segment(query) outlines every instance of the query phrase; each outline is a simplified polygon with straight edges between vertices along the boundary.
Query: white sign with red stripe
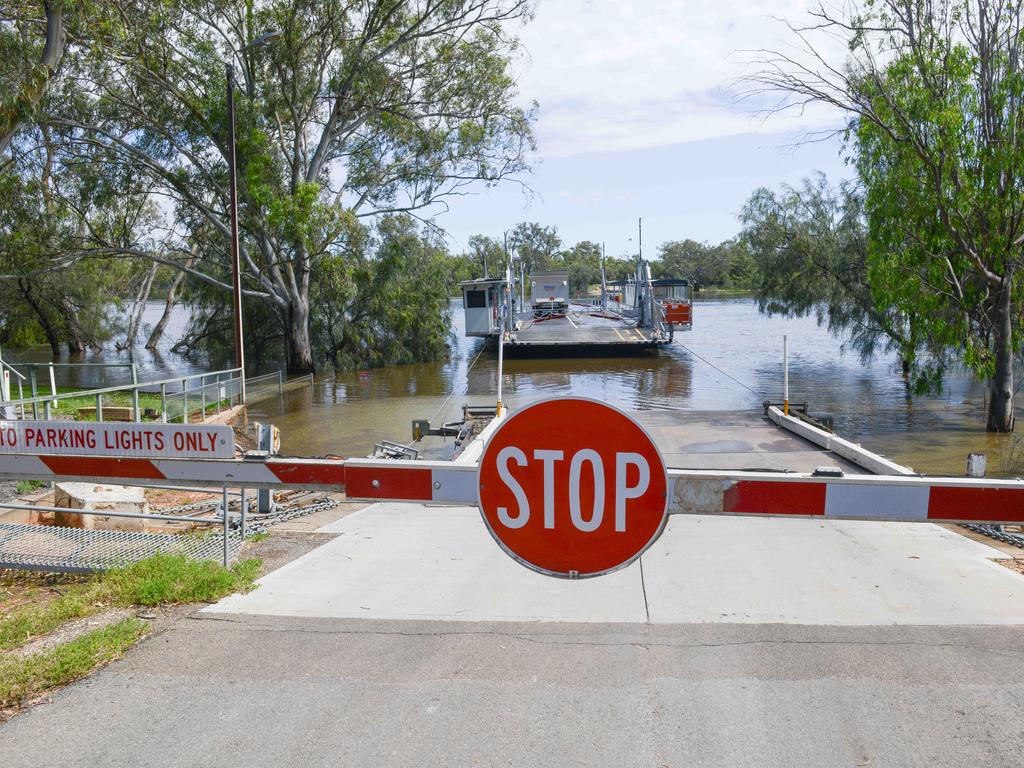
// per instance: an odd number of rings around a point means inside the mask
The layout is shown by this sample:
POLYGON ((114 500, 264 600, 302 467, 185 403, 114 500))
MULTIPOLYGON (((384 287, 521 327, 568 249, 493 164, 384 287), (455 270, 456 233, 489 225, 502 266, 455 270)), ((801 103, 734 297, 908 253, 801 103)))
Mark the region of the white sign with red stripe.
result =
POLYGON ((62 421, 0 421, 0 454, 24 454, 70 456, 104 456, 160 458, 196 458, 225 459, 234 457, 234 437, 232 427, 220 425, 175 425, 132 423, 97 423, 62 421))

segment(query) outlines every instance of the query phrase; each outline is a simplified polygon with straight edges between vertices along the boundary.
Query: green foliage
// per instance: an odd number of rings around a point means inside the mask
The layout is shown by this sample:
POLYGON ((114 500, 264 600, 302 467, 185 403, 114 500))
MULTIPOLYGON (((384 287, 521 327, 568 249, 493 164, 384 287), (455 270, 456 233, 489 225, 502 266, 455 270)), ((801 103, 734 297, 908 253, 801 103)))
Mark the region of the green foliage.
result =
POLYGON ((396 265, 402 254, 365 246, 367 234, 390 225, 372 222, 381 216, 439 206, 474 183, 488 186, 526 169, 525 154, 532 146, 532 109, 519 106, 509 63, 519 55, 517 41, 507 33, 508 22, 529 14, 522 0, 422 3, 273 0, 251 7, 224 0, 201 5, 112 0, 93 22, 101 44, 94 55, 76 61, 75 77, 95 98, 84 117, 76 107, 52 99, 48 106, 51 120, 80 122, 81 147, 101 147, 111 166, 137 168, 174 207, 165 211, 175 242, 144 240, 127 248, 93 239, 96 252, 116 249, 174 261, 195 253, 193 269, 209 278, 202 287, 194 282, 186 293, 197 308, 185 347, 222 348, 232 333, 222 310, 228 288, 225 60, 234 66, 240 238, 247 301, 251 342, 260 352, 283 344, 290 371, 305 372, 314 367, 316 353, 362 364, 442 353, 436 342, 445 311, 433 299, 433 274, 425 264, 396 265), (382 302, 389 292, 409 303, 389 316, 394 326, 367 328, 352 301, 382 302), (402 273, 432 281, 426 292, 394 288, 402 273), (280 40, 258 49, 247 45, 265 29, 280 30, 280 40), (405 346, 392 340, 411 331, 414 337, 405 346), (415 324, 401 312, 433 320, 415 324), (380 279, 382 288, 360 283, 380 279), (336 319, 344 328, 328 329, 336 319))
POLYGON ((194 560, 182 555, 160 553, 123 568, 108 572, 101 581, 119 604, 148 606, 200 602, 211 602, 233 592, 249 588, 259 571, 261 561, 251 559, 238 562, 227 569, 215 562, 194 560))
POLYGON ((515 226, 507 239, 510 251, 518 255, 524 265, 527 275, 532 271, 546 271, 563 267, 560 255, 562 243, 555 226, 545 226, 532 222, 523 222, 515 226))
POLYGON ((781 104, 800 109, 815 101, 846 110, 848 150, 864 191, 867 222, 867 280, 879 309, 892 309, 907 322, 911 344, 928 352, 913 364, 922 381, 938 382, 948 361, 959 360, 978 375, 989 379, 987 429, 1000 432, 1013 430, 1014 354, 1021 345, 1021 313, 1013 296, 1020 290, 1024 221, 1024 17, 1019 3, 960 0, 866 0, 862 8, 817 6, 811 25, 799 26, 798 45, 807 56, 772 51, 761 60, 762 70, 750 78, 758 95, 766 89, 785 92, 781 104), (847 44, 846 62, 828 61, 838 38, 847 44), (817 47, 812 40, 819 33, 828 43, 817 47))
POLYGON ((863 196, 854 184, 845 181, 832 188, 820 173, 797 188, 785 186, 777 193, 762 187, 749 198, 742 211, 743 240, 760 265, 760 281, 757 287, 757 296, 761 312, 801 317, 812 314, 835 335, 850 333, 850 343, 865 360, 881 349, 898 352, 908 368, 916 358, 918 344, 907 318, 895 307, 879 304, 868 281, 867 234, 863 196))
MULTIPOLYGON (((893 306, 906 315, 939 362, 923 375, 937 382, 945 360, 955 355, 971 370, 992 382, 989 428, 1000 432, 1012 428, 1012 354, 1021 344, 1021 313, 1010 297, 1024 286, 1021 270, 1021 242, 1024 235, 1024 139, 1019 135, 1024 116, 1021 94, 1024 90, 1024 34, 1018 13, 995 14, 985 35, 972 35, 974 7, 968 2, 949 0, 938 5, 936 16, 917 18, 889 35, 893 54, 880 74, 855 80, 856 96, 872 110, 872 118, 859 120, 850 137, 858 172, 866 189, 866 207, 869 226, 868 277, 880 305, 893 306)), ((876 12, 882 22, 891 17, 884 6, 876 12)))
POLYGON ((14 707, 47 690, 67 684, 83 677, 99 666, 119 657, 147 633, 147 624, 139 619, 129 618, 99 629, 89 632, 49 650, 27 656, 8 656, 0 658, 0 710, 14 707))
POLYGON ((322 268, 322 279, 316 284, 312 302, 316 310, 313 320, 314 344, 320 355, 341 367, 370 366, 431 360, 447 354, 450 335, 449 298, 454 289, 449 258, 442 242, 417 228, 414 220, 407 216, 387 216, 379 221, 373 238, 366 241, 360 257, 326 261, 322 268))
POLYGON ((659 246, 659 258, 651 263, 655 278, 677 278, 689 280, 695 291, 710 287, 739 288, 745 289, 754 287, 760 275, 759 265, 749 251, 745 242, 741 240, 727 240, 715 246, 689 239, 680 241, 669 241, 659 246))

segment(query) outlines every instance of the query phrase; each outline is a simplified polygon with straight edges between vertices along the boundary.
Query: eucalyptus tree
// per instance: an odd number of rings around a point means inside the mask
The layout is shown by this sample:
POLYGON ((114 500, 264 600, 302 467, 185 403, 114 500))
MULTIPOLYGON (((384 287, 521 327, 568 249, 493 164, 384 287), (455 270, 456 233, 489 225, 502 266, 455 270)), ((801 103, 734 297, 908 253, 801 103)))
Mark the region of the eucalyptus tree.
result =
POLYGON ((1024 231, 1024 4, 1019 0, 870 0, 849 15, 819 7, 809 27, 792 27, 803 47, 803 54, 768 52, 761 71, 754 79, 755 89, 782 90, 788 97, 783 106, 802 106, 815 101, 844 110, 849 148, 866 193, 869 280, 879 305, 897 307, 921 335, 928 338, 938 359, 955 350, 967 366, 989 381, 987 430, 1004 433, 1013 429, 1014 351, 1021 344, 1020 313, 1013 296, 1021 286, 1024 231), (830 56, 818 35, 845 43, 845 62, 830 56))
MULTIPOLYGON (((852 346, 865 361, 881 349, 899 354, 905 376, 914 368, 920 373, 927 369, 915 364, 923 344, 914 336, 918 323, 910 321, 899 307, 878 304, 868 278, 868 235, 863 193, 855 182, 845 181, 832 185, 820 174, 804 180, 799 187, 782 186, 777 192, 763 187, 752 193, 741 212, 742 238, 758 263, 760 278, 755 290, 761 312, 792 317, 812 316, 836 335, 848 334, 852 346)), ((926 377, 917 382, 925 386, 931 380, 926 377)))
MULTIPOLYGON (((13 3, 3 0, 0 4, 0 156, 5 151, 24 124, 31 121, 33 114, 43 98, 64 56, 68 36, 65 3, 61 0, 45 0, 41 2, 22 0, 13 3)), ((74 3, 72 10, 82 11, 81 3, 74 3)))
POLYGON ((562 243, 555 226, 544 226, 534 222, 521 222, 515 226, 507 238, 509 251, 514 251, 522 260, 527 273, 533 270, 550 270, 560 267, 560 254, 562 243))
POLYGON ((89 243, 88 254, 125 253, 171 263, 194 278, 227 291, 228 196, 224 61, 233 66, 239 83, 237 114, 240 228, 244 294, 266 303, 279 323, 291 372, 306 372, 315 368, 310 333, 312 287, 321 263, 346 258, 365 221, 393 212, 428 217, 477 184, 494 184, 526 169, 526 154, 532 147, 532 108, 520 106, 508 65, 519 49, 512 23, 529 18, 527 0, 210 0, 169 3, 158 0, 110 0, 103 29, 102 52, 77 72, 81 90, 96 96, 95 119, 84 121, 52 104, 51 120, 74 129, 82 145, 97 145, 153 178, 180 252, 176 257, 144 240, 128 248, 98 240, 89 243), (276 41, 258 48, 249 45, 271 29, 276 41), (201 254, 186 266, 194 250, 201 254))

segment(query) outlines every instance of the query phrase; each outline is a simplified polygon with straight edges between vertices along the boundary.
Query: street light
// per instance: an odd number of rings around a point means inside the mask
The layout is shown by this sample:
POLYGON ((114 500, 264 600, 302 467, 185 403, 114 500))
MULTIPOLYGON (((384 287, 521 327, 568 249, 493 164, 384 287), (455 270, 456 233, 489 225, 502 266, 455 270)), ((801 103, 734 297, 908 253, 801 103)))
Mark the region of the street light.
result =
MULTIPOLYGON (((234 66, 230 61, 225 63, 227 86, 227 112, 228 130, 227 145, 229 180, 230 252, 232 271, 234 334, 235 350, 235 367, 239 370, 241 403, 246 401, 244 343, 242 321, 240 264, 238 229, 236 159, 235 121, 234 110, 234 66)), ((239 52, 259 47, 279 39, 283 34, 278 31, 272 31, 263 35, 240 49, 239 52)))

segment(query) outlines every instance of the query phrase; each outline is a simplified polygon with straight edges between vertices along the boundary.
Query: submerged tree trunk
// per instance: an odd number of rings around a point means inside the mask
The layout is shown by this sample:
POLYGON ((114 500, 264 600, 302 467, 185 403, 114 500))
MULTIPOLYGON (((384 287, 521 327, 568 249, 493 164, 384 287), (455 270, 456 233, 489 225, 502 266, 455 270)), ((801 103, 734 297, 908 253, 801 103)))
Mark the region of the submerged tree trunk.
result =
POLYGON ((63 295, 57 302, 56 307, 63 321, 66 333, 69 353, 74 354, 81 354, 88 346, 97 351, 100 349, 99 345, 82 326, 79 317, 79 309, 69 296, 63 295))
MULTIPOLYGON (((165 330, 177 301, 177 293, 186 275, 186 271, 179 271, 174 278, 169 288, 166 299, 164 310, 160 319, 152 331, 144 347, 149 350, 155 350, 165 330)), ((189 258, 185 263, 186 268, 191 267, 195 258, 189 258)))
POLYGON ((141 285, 134 304, 125 339, 123 343, 117 345, 118 349, 129 349, 134 346, 141 324, 143 313, 151 291, 152 285, 159 267, 159 263, 153 262, 141 285))
POLYGON ((52 318, 34 292, 32 283, 22 277, 18 282, 19 291, 34 312, 50 346, 54 357, 60 357, 60 335, 57 327, 52 318))
POLYGON ((995 303, 993 332, 995 359, 995 372, 990 384, 990 398, 986 431, 1003 433, 1012 432, 1014 428, 1013 393, 1014 385, 1011 304, 1011 274, 1007 274, 1003 279, 995 303))
POLYGON ((291 302, 286 312, 286 325, 285 330, 287 350, 287 367, 289 373, 300 374, 313 373, 315 369, 312 353, 309 330, 309 308, 308 299, 291 302))

